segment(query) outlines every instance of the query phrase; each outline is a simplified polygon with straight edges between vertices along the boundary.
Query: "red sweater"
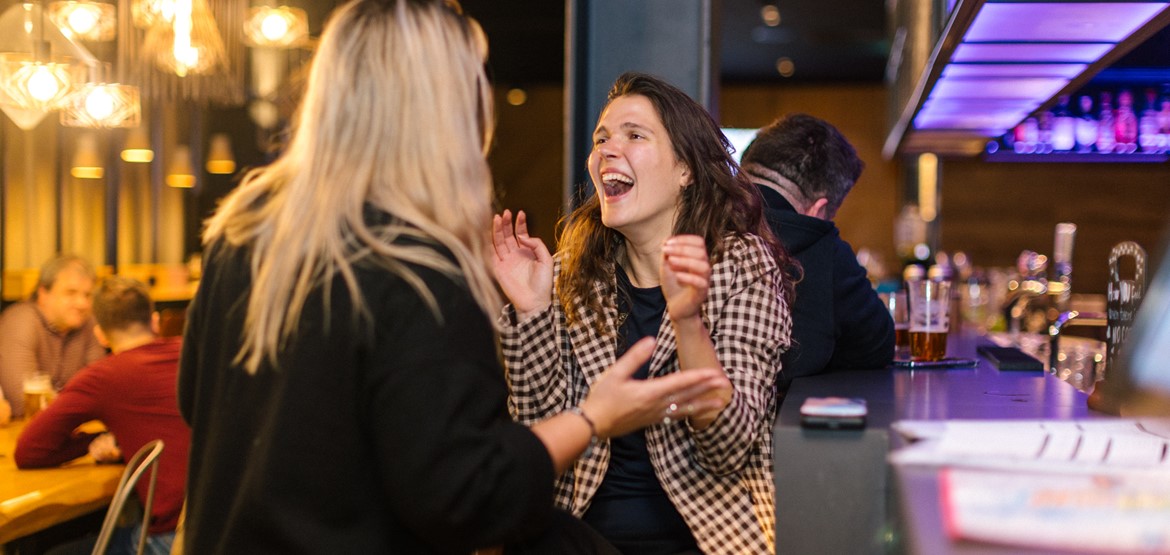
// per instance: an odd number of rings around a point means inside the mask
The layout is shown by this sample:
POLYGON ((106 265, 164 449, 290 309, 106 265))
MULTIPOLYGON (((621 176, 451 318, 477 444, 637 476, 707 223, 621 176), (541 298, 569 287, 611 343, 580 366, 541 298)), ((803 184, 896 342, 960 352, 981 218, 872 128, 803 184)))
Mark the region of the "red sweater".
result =
MULTIPOLYGON (((128 458, 152 439, 162 439, 165 446, 160 457, 150 533, 168 532, 175 529, 185 494, 190 432, 177 410, 176 381, 181 338, 160 338, 151 343, 107 357, 90 364, 70 379, 54 401, 26 425, 18 440, 15 452, 15 462, 20 469, 56 466, 87 454, 88 444, 95 435, 74 432, 80 424, 96 419, 102 421, 115 436, 124 457, 128 458)), ((149 482, 148 474, 136 485, 139 498, 145 499, 149 482)))

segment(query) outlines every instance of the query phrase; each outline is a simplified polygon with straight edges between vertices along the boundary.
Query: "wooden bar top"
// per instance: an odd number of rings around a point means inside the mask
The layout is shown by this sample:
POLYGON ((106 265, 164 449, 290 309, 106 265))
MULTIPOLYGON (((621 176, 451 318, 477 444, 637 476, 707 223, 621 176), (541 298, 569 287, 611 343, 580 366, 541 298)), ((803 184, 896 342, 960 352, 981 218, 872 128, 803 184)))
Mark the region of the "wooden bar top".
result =
POLYGON ((84 457, 61 467, 23 470, 17 469, 13 454, 17 439, 26 421, 20 420, 0 428, 0 545, 107 506, 115 492, 124 466, 119 464, 96 464, 90 457, 84 457))

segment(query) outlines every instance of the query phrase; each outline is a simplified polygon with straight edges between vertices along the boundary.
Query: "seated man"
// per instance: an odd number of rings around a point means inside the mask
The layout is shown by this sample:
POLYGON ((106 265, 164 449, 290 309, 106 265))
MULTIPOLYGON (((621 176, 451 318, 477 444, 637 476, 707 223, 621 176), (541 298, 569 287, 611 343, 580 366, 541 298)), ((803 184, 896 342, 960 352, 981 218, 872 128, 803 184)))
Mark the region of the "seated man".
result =
POLYGON ((91 297, 95 279, 94 269, 83 259, 75 256, 62 256, 52 259, 42 266, 35 291, 31 299, 8 307, 0 316, 0 389, 10 405, 13 418, 24 417, 24 378, 40 373, 49 375, 55 390, 60 390, 71 377, 85 365, 106 355, 105 350, 92 334, 91 297))
POLYGON ((803 267, 803 276, 796 286, 796 297, 792 307, 792 348, 782 356, 782 375, 778 383, 783 391, 794 378, 837 369, 885 368, 893 360, 895 336, 892 318, 874 290, 850 245, 842 239, 832 220, 865 166, 849 143, 830 123, 808 115, 798 114, 779 119, 761 130, 743 153, 741 164, 749 179, 759 187, 765 202, 765 212, 773 230, 790 253, 803 267))
MULTIPOLYGON (((103 344, 108 345, 113 354, 86 367, 70 380, 52 403, 29 422, 18 439, 14 459, 19 468, 56 466, 86 454, 87 449, 99 459, 122 460, 121 453, 130 456, 151 440, 163 439, 164 447, 158 466, 158 476, 147 546, 150 553, 168 553, 185 494, 190 432, 177 410, 176 384, 181 338, 158 338, 156 331, 157 322, 146 286, 133 279, 114 277, 104 281, 97 290, 93 305, 97 323, 94 333, 103 344), (75 432, 80 424, 95 419, 102 421, 117 441, 116 448, 110 436, 75 432)), ((134 547, 139 533, 137 526, 131 533, 119 536, 134 547)), ((137 492, 144 500, 149 481, 144 479, 138 483, 137 492)))

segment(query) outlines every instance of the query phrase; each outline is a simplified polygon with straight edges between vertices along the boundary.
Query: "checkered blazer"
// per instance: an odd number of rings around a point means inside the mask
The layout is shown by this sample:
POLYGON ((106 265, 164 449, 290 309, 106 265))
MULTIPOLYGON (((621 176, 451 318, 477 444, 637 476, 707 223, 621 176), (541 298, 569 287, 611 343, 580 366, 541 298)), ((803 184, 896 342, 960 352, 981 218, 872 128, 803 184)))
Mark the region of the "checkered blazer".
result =
MULTIPOLYGON (((790 345, 790 312, 781 292, 782 273, 757 236, 729 238, 724 259, 713 266, 709 291, 701 313, 713 339, 717 354, 735 390, 732 400, 715 422, 704 430, 693 430, 685 421, 653 425, 645 431, 651 462, 664 489, 689 526, 703 551, 710 554, 761 554, 774 552, 774 501, 772 429, 776 414, 775 383, 782 353, 790 345)), ((515 420, 531 425, 582 402, 591 384, 617 359, 614 337, 599 337, 592 324, 601 317, 613 328, 617 316, 615 303, 608 303, 602 314, 581 313, 579 323, 568 327, 563 307, 555 301, 547 310, 517 323, 509 306, 500 322, 503 353, 511 391, 509 406, 515 420)), ((611 448, 606 440, 587 452, 557 481, 556 504, 579 516, 584 514, 606 472, 611 448)), ((651 377, 679 371, 673 325, 664 317, 650 365, 651 377)), ((595 291, 601 295, 605 289, 598 284, 595 291)))

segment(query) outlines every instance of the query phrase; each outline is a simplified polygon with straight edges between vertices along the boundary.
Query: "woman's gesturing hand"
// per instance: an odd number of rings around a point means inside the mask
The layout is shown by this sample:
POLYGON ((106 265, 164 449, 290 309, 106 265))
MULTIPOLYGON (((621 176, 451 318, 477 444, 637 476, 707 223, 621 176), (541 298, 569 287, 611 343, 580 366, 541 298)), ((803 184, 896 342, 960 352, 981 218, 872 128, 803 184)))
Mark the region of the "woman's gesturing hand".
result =
POLYGON ((680 420, 693 415, 716 412, 722 408, 723 402, 712 393, 726 386, 727 379, 720 369, 696 369, 643 380, 634 378, 633 373, 651 356, 655 344, 653 338, 644 338, 635 344, 591 385, 589 394, 581 404, 581 408, 596 424, 597 436, 605 438, 623 435, 668 419, 680 420))
POLYGON ((667 312, 672 321, 677 321, 697 317, 708 292, 711 268, 705 242, 702 237, 695 235, 678 235, 667 239, 662 248, 662 260, 660 275, 662 291, 667 303, 667 312))
POLYGON ((517 312, 521 316, 542 310, 551 304, 553 264, 550 252, 540 239, 529 236, 525 214, 522 210, 517 213, 514 226, 511 211, 505 210, 502 214, 493 216, 492 239, 495 254, 492 260, 492 267, 495 279, 517 312))

